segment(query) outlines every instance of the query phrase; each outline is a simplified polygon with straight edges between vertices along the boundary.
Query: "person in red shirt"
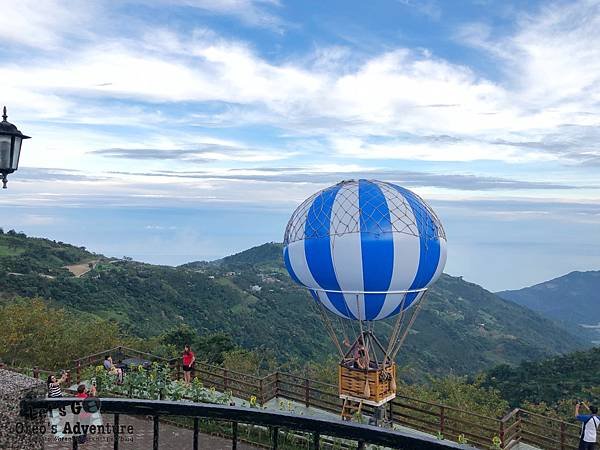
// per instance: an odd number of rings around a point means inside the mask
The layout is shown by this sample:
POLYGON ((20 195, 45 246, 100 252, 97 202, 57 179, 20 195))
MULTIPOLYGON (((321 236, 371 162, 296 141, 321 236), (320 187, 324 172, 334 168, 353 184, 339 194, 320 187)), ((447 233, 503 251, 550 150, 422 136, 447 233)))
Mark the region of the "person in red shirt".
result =
MULTIPOLYGON (((77 389, 77 394, 76 392, 75 397, 83 399, 90 397, 96 397, 97 392, 96 389, 95 381, 93 381, 90 391, 86 391, 86 384, 80 384, 77 389)), ((81 411, 79 414, 78 418, 81 422, 86 423, 91 419, 91 414, 87 412, 81 411)), ((83 435, 77 436, 78 443, 82 444, 86 443, 87 439, 87 434, 85 431, 83 435)))
POLYGON ((190 383, 193 369, 193 366, 195 362, 195 356, 191 349, 190 345, 185 345, 183 354, 182 358, 183 368, 184 380, 186 383, 190 383))

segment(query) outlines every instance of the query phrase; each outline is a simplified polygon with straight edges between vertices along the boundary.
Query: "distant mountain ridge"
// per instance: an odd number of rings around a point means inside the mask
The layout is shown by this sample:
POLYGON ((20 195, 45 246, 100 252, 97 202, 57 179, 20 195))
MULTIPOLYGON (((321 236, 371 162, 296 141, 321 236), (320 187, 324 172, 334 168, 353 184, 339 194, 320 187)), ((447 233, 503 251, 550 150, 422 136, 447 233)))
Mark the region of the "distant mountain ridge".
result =
MULTIPOLYGON (((176 268, 108 258, 66 244, 7 233, 0 235, 0 299, 12 296, 41 297, 51 302, 118 322, 128 333, 142 337, 153 336, 186 322, 201 333, 227 332, 241 345, 274 353, 283 360, 294 358, 301 361, 322 359, 335 353, 309 294, 290 279, 283 264, 281 244, 268 243, 213 262, 193 262, 176 268), (79 279, 62 266, 91 260, 99 262, 79 279)), ((431 290, 399 357, 403 378, 415 380, 427 375, 468 374, 503 363, 511 364, 575 350, 584 347, 583 342, 532 311, 502 299, 477 285, 444 274, 431 290)), ((390 332, 392 320, 377 322, 375 329, 380 336, 390 332)))
POLYGON ((575 271, 563 276, 523 289, 502 291, 496 294, 501 297, 531 309, 559 323, 574 334, 582 334, 587 338, 600 344, 600 271, 589 271, 583 272, 575 271))

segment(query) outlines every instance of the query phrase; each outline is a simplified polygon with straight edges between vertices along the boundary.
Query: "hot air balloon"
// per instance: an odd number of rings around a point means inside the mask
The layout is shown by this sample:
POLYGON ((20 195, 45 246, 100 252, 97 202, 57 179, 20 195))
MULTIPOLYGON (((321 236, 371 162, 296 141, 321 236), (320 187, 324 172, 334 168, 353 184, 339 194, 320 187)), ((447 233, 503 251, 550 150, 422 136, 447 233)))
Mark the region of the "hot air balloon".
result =
POLYGON ((446 260, 446 235, 439 219, 431 208, 415 193, 398 185, 381 181, 360 179, 344 181, 315 193, 301 204, 292 215, 285 230, 283 255, 286 267, 292 279, 309 290, 322 317, 327 330, 341 356, 339 367, 339 393, 344 402, 343 417, 347 401, 379 407, 395 397, 396 383, 395 358, 422 304, 422 297, 441 274, 446 260), (397 316, 386 344, 374 334, 374 322, 397 316), (348 339, 348 330, 352 330, 353 340, 348 339))

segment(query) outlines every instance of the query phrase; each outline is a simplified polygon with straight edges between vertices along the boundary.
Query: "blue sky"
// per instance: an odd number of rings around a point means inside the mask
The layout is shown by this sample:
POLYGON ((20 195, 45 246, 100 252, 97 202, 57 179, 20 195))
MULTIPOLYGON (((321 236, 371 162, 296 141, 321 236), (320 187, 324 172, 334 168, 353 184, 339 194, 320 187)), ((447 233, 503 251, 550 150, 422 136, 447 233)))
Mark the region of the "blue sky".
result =
POLYGON ((380 1, 186 0, 92 0, 66 3, 58 0, 22 0, 4 5, 0 23, 0 103, 8 105, 10 119, 32 138, 24 148, 20 168, 0 197, 3 227, 77 244, 113 256, 127 255, 150 263, 173 264, 220 257, 268 241, 281 241, 286 221, 300 201, 319 189, 347 178, 373 178, 396 182, 417 192, 434 206, 445 225, 450 246, 446 271, 494 290, 530 285, 575 270, 600 270, 600 33, 600 1, 585 0, 580 2, 395 0, 380 1))

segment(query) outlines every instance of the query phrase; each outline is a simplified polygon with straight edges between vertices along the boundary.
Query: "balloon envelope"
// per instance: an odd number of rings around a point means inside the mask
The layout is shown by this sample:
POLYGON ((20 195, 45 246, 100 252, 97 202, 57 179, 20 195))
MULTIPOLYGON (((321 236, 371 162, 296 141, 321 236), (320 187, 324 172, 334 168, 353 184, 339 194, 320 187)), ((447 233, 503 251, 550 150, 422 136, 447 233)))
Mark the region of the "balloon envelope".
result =
POLYGON ((316 193, 300 205, 293 214, 287 226, 284 241, 284 260, 291 277, 298 283, 308 288, 315 299, 332 312, 347 319, 364 320, 380 320, 395 315, 414 304, 421 298, 425 290, 441 275, 446 259, 446 237, 441 222, 433 211, 420 197, 409 190, 391 183, 362 179, 342 182, 316 193))

